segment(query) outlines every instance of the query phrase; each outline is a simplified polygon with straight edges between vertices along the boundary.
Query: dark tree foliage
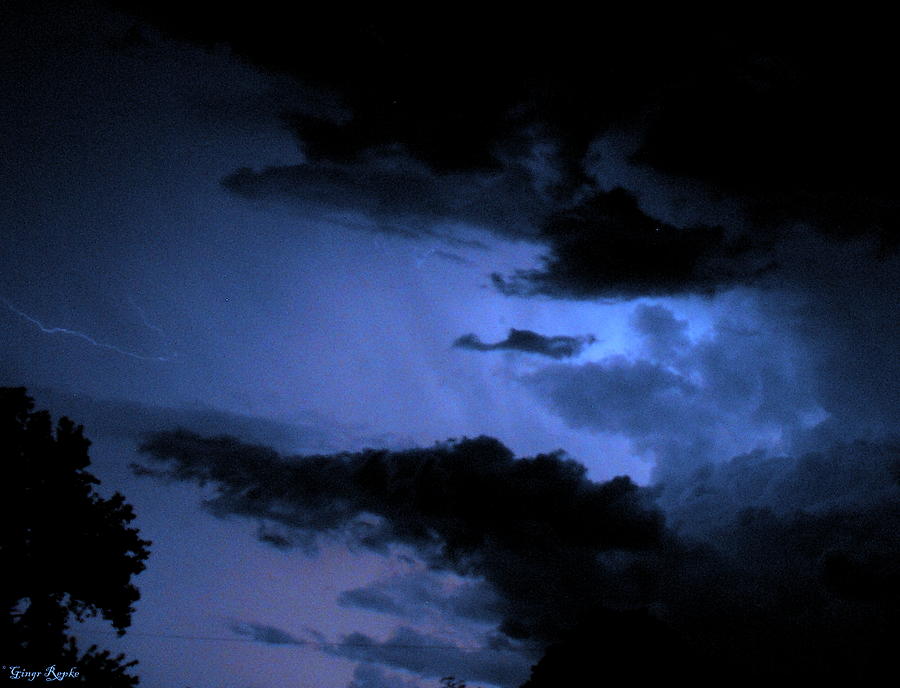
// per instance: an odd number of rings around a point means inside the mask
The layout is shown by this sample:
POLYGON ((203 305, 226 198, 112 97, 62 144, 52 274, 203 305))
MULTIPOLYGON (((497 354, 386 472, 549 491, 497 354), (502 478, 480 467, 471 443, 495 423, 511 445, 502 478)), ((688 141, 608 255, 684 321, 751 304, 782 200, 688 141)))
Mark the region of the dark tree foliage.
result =
POLYGON ((99 615, 110 622, 121 636, 129 625, 139 592, 130 579, 144 569, 151 542, 140 539, 138 530, 127 526, 136 517, 121 493, 104 500, 93 489, 100 481, 85 469, 91 464, 82 428, 63 416, 54 429, 48 411, 33 412, 33 401, 23 388, 0 388, 0 458, 3 474, 3 498, 0 502, 0 568, 3 572, 0 657, 4 665, 40 670, 55 664, 61 671, 76 666, 80 682, 111 687, 137 686, 138 678, 126 673, 136 662, 124 662, 124 655, 114 656, 93 646, 81 654, 68 632, 71 621, 99 615))

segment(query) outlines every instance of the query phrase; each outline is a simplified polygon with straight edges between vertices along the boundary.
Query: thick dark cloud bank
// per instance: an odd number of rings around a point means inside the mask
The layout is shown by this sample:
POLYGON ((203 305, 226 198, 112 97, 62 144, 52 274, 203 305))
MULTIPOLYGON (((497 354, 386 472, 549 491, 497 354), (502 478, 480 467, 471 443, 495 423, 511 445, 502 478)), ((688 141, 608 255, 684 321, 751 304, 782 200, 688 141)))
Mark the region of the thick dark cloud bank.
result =
MULTIPOLYGON (((357 218, 369 228, 415 236, 447 236, 448 224, 469 223, 503 236, 534 240, 546 249, 543 266, 494 277, 497 287, 509 294, 578 298, 714 292, 777 275, 776 283, 796 282, 797 265, 791 262, 798 232, 832 243, 866 239, 882 257, 896 250, 900 212, 895 192, 899 110, 892 89, 892 37, 878 21, 821 14, 814 20, 744 16, 710 24, 680 17, 611 12, 601 21, 578 11, 490 17, 460 11, 427 18, 406 12, 310 10, 299 25, 277 3, 266 3, 253 12, 218 7, 214 13, 180 3, 118 3, 174 35, 206 45, 224 44, 249 63, 296 79, 304 105, 285 101, 281 117, 301 148, 295 163, 233 172, 222 179, 226 189, 243 197, 272 200, 357 218)), ((838 265, 838 254, 820 255, 820 269, 838 265)))
MULTIPOLYGON (((556 644, 536 670, 531 685, 539 685, 559 661, 625 678, 637 669, 629 662, 658 653, 671 666, 656 671, 658 676, 694 673, 699 680, 712 681, 716 671, 742 671, 736 681, 780 678, 865 680, 890 664, 891 635, 897 630, 900 574, 900 444, 855 442, 796 457, 747 455, 703 467, 661 487, 640 488, 624 477, 598 484, 586 478, 583 466, 559 454, 516 459, 500 442, 487 438, 468 439, 402 452, 372 450, 334 455, 282 456, 265 447, 181 431, 155 434, 144 446, 154 475, 212 485, 214 493, 205 506, 220 516, 236 515, 260 521, 282 533, 285 542, 312 549, 320 538, 338 538, 385 553, 398 544, 410 547, 434 570, 447 570, 485 582, 481 610, 476 588, 469 588, 465 614, 493 620, 507 641, 556 644), (606 670, 594 663, 605 647, 609 653, 606 670)), ((364 638, 351 638, 341 655, 437 675, 402 658, 400 639, 384 646, 364 638)), ((343 603, 390 613, 395 602, 386 591, 346 592, 343 603)), ((282 632, 245 623, 238 632, 267 642, 300 643, 282 632)), ((503 676, 469 667, 469 675, 493 683, 509 683, 503 676)))

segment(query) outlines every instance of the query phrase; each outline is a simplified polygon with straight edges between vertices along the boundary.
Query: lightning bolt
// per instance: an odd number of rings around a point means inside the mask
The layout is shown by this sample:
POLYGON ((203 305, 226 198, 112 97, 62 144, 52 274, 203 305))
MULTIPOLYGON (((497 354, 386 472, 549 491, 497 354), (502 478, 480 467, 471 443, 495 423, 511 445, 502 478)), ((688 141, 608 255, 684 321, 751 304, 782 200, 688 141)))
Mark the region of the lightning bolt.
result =
POLYGON ((170 362, 175 356, 147 356, 123 349, 114 345, 99 341, 84 332, 60 327, 48 327, 37 319, 17 308, 5 298, 0 297, 0 301, 12 312, 35 326, 42 332, 49 335, 60 334, 79 338, 98 348, 109 350, 134 359, 147 361, 170 362))

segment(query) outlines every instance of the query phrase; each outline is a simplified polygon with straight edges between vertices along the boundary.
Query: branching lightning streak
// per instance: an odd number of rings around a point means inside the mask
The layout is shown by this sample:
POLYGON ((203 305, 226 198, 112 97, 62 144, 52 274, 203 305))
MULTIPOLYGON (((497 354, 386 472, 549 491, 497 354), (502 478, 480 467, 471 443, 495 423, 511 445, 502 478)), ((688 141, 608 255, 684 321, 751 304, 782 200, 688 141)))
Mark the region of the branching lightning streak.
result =
POLYGON ((147 356, 123 349, 114 345, 99 341, 84 332, 60 327, 48 327, 35 318, 15 307, 6 298, 0 297, 0 301, 12 312, 34 325, 43 333, 52 335, 57 334, 68 335, 79 338, 98 348, 109 350, 138 360, 166 362, 173 360, 171 356, 147 356))

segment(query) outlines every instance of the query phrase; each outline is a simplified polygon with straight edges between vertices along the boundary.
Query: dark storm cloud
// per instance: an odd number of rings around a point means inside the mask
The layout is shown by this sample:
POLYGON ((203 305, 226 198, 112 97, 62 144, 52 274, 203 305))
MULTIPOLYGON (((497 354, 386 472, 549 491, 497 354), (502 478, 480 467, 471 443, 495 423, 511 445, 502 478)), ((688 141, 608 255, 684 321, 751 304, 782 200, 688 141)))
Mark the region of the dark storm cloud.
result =
POLYGON ((900 445, 856 443, 801 457, 781 457, 779 466, 751 457, 741 457, 723 466, 708 467, 683 484, 669 511, 681 528, 710 543, 718 553, 718 572, 732 592, 721 589, 722 583, 707 579, 717 610, 697 605, 690 597, 672 600, 694 624, 702 624, 701 615, 718 614, 719 622, 731 627, 731 639, 711 639, 718 651, 753 668, 750 678, 781 673, 784 679, 849 680, 855 675, 872 679, 887 668, 889 637, 895 637, 900 610, 898 555, 900 551, 898 496, 900 492, 891 474, 900 459, 900 445), (733 650, 724 647, 739 639, 733 650))
MULTIPOLYGON (((150 10, 119 2, 176 35, 208 45, 224 43, 249 62, 296 79, 301 90, 333 104, 327 109, 285 103, 283 117, 303 150, 303 164, 231 174, 225 185, 244 196, 291 199, 305 207, 319 199, 334 209, 371 215, 370 224, 382 230, 456 219, 521 238, 537 226, 548 253, 543 267, 495 280, 505 293, 576 298, 714 291, 752 282, 779 263, 780 247, 802 223, 830 240, 874 236, 886 252, 896 245, 900 206, 895 199, 898 107, 891 91, 891 36, 876 25, 820 17, 818 30, 783 18, 778 23, 747 17, 700 26, 680 18, 609 13, 601 27, 590 17, 567 11, 492 18, 453 12, 432 20, 406 13, 309 11, 301 29, 277 5, 252 13, 221 9, 213 15, 159 2, 150 10), (624 164, 666 180, 684 204, 698 208, 723 198, 740 213, 721 222, 668 222, 609 192, 609 181, 589 159, 599 143, 624 132, 633 140, 624 164)), ((629 192, 646 197, 647 190, 633 176, 629 192)))
POLYGON ((492 173, 460 173, 437 177, 419 162, 397 155, 368 158, 351 164, 321 161, 289 166, 272 167, 259 171, 240 169, 223 179, 224 188, 247 199, 285 201, 304 210, 334 215, 358 216, 357 222, 368 223, 373 230, 419 237, 446 234, 448 228, 463 223, 514 236, 532 236, 535 220, 546 212, 549 203, 535 192, 528 172, 521 168, 492 173))
MULTIPOLYGON (((204 43, 228 42, 236 53, 264 67, 290 74, 307 83, 333 91, 352 116, 338 119, 301 112, 288 113, 287 120, 303 145, 305 155, 313 161, 352 162, 374 152, 402 149, 438 173, 500 168, 498 154, 525 125, 544 120, 547 128, 585 145, 592 130, 618 114, 603 111, 610 107, 633 109, 636 95, 649 86, 631 78, 638 71, 651 78, 656 72, 642 52, 630 50, 627 59, 620 51, 628 40, 617 31, 604 41, 588 43, 594 31, 566 17, 473 17, 464 12, 443 12, 427 19, 410 13, 384 10, 348 13, 324 9, 308 11, 301 28, 276 5, 255 13, 221 10, 213 15, 159 2, 151 9, 133 7, 172 33, 204 43), (593 71, 583 61, 588 54, 595 58, 592 64, 612 62, 603 83, 592 89, 582 89, 584 76, 593 71)), ((126 9, 135 3, 120 2, 126 9)))
POLYGON ((387 640, 380 643, 361 633, 349 634, 336 646, 327 650, 331 653, 354 660, 384 665, 413 672, 427 678, 438 678, 450 675, 469 682, 483 682, 511 688, 520 685, 528 675, 529 661, 519 653, 507 650, 487 648, 473 649, 461 649, 437 637, 422 634, 406 627, 401 627, 387 640))
MULTIPOLYGON (((882 344, 894 339, 886 305, 893 297, 871 289, 867 313, 839 307, 860 297, 839 286, 845 273, 837 271, 821 276, 830 301, 802 301, 802 312, 762 298, 763 318, 749 316, 755 327, 721 321, 709 335, 692 341, 685 323, 661 306, 639 305, 631 322, 642 339, 639 359, 609 358, 593 364, 549 366, 529 379, 569 424, 628 436, 639 449, 652 449, 657 459, 658 503, 683 544, 677 555, 651 564, 646 556, 639 563, 657 571, 666 563, 667 575, 658 592, 665 618, 681 632, 705 639, 693 648, 712 662, 752 667, 745 679, 748 685, 789 676, 797 680, 875 676, 886 669, 886 638, 897 633, 900 542, 897 475, 900 457, 892 395, 882 378, 893 379, 897 364, 882 344), (850 322, 869 339, 857 345, 865 363, 837 354, 841 342, 850 342, 850 322), (820 323, 819 332, 789 331, 781 318, 796 324, 820 323), (877 361, 879 373, 848 374, 877 361), (882 438, 877 441, 841 441, 860 435, 882 438), (728 460, 728 453, 756 449, 728 460)), ((618 631, 588 626, 568 645, 570 652, 587 638, 618 631)), ((874 269, 873 282, 891 268, 884 262, 874 269)), ((585 646, 580 661, 590 663, 585 646)), ((859 266, 845 265, 850 274, 859 266)))
MULTIPOLYGON (((574 159, 607 127, 644 115, 649 133, 640 156, 684 176, 718 175, 737 188, 820 188, 826 181, 853 181, 860 166, 847 163, 877 155, 891 162, 895 148, 853 147, 839 136, 858 133, 867 144, 892 131, 896 106, 880 78, 889 73, 889 46, 875 25, 855 26, 843 16, 834 28, 853 50, 836 51, 829 33, 784 20, 776 25, 749 17, 701 27, 673 17, 609 13, 602 31, 587 12, 549 11, 536 16, 473 16, 465 12, 446 12, 430 20, 402 11, 364 10, 348 15, 340 10, 309 10, 301 28, 278 3, 266 3, 256 12, 222 9, 213 15, 174 3, 156 3, 152 10, 126 1, 115 4, 136 10, 174 34, 206 44, 225 43, 246 60, 336 93, 349 115, 337 118, 298 112, 290 121, 310 159, 342 162, 400 147, 438 172, 497 167, 497 154, 524 125, 541 126, 564 142, 562 148, 574 159)), ((855 186, 872 186, 875 174, 869 171, 855 186)))
POLYGON ((797 42, 785 32, 785 45, 761 45, 740 64, 710 64, 705 71, 686 76, 679 88, 662 92, 657 115, 651 118, 634 161, 676 177, 701 180, 726 194, 743 198, 751 213, 764 222, 800 220, 814 224, 823 233, 840 238, 872 233, 887 243, 896 245, 900 207, 893 192, 900 141, 892 130, 899 108, 886 85, 888 49, 881 29, 871 23, 865 27, 843 25, 838 32, 846 49, 836 51, 830 32, 807 31, 797 42))
POLYGON ((878 443, 857 441, 852 443, 834 445, 824 450, 795 457, 766 455, 761 452, 740 455, 722 463, 710 463, 691 473, 676 477, 664 484, 659 502, 665 509, 674 527, 697 534, 707 534, 738 518, 744 509, 770 510, 779 519, 801 512, 814 516, 831 513, 865 510, 874 504, 887 503, 897 494, 896 473, 900 456, 900 441, 878 443))
POLYGON ((301 640, 282 630, 271 626, 245 622, 231 622, 228 627, 231 631, 239 635, 248 637, 255 641, 265 644, 272 645, 288 645, 303 646, 307 644, 306 641, 301 640))
MULTIPOLYGON (((698 685, 719 685, 724 674, 739 686, 764 685, 771 682, 873 680, 882 672, 891 670, 890 645, 898 630, 900 568, 897 563, 900 552, 898 489, 895 473, 900 454, 900 445, 857 443, 799 457, 741 456, 723 464, 704 468, 675 487, 664 484, 663 502, 674 525, 684 537, 680 556, 656 563, 667 570, 656 606, 657 622, 602 613, 587 617, 554 649, 546 653, 542 676, 536 671, 530 688, 565 684, 574 667, 595 670, 597 648, 604 647, 625 664, 608 669, 612 678, 632 673, 635 661, 650 654, 660 663, 646 670, 656 678, 690 678, 698 685), (637 653, 626 639, 641 638, 637 653)), ((627 573, 639 577, 641 566, 627 573)))
MULTIPOLYGON (((143 448, 158 467, 144 469, 164 477, 214 484, 217 495, 205 503, 217 515, 235 514, 272 522, 309 547, 317 533, 345 537, 382 552, 390 542, 410 544, 433 566, 484 578, 497 595, 496 608, 508 633, 519 636, 553 636, 582 605, 625 593, 596 553, 607 551, 638 551, 657 546, 663 533, 659 514, 647 506, 648 495, 625 477, 599 484, 586 479, 584 466, 555 453, 518 460, 497 440, 482 438, 441 444, 429 449, 282 457, 270 449, 223 437, 212 439, 181 431, 156 434, 143 448)), ((391 609, 390 598, 369 595, 367 602, 391 609)))
MULTIPOLYGON (((300 535, 333 534, 382 550, 389 542, 411 544, 433 569, 483 578, 494 600, 466 578, 450 595, 425 578, 393 579, 343 593, 341 603, 414 619, 428 603, 447 618, 497 621, 507 637, 573 643, 572 637, 614 637, 635 619, 596 610, 646 608, 658 620, 636 621, 638 629, 653 626, 687 644, 684 656, 698 660, 688 670, 711 680, 720 667, 748 666, 747 680, 771 680, 775 676, 875 676, 891 655, 886 644, 900 612, 900 507, 900 445, 894 442, 840 444, 818 453, 776 457, 756 453, 686 471, 654 489, 673 529, 664 531, 657 512, 644 505, 649 494, 623 479, 598 484, 587 480, 581 467, 556 455, 517 460, 497 441, 481 438, 403 452, 373 451, 325 456, 281 457, 274 451, 224 438, 206 438, 181 432, 158 434, 145 447, 157 475, 212 485, 214 496, 206 503, 215 513, 267 520, 300 535)), ((354 633, 328 652, 435 677, 449 674, 511 686, 528 660, 513 644, 506 652, 433 647, 447 644, 403 628, 385 643, 354 633)), ((679 328, 662 312, 648 306, 636 319, 649 332, 669 340, 679 328)), ((659 368, 639 369, 652 397, 656 389, 686 390, 659 368)), ((627 379, 633 371, 623 368, 613 373, 627 379)), ((576 642, 577 652, 597 652, 576 642)))
POLYGON ((480 351, 487 351, 504 350, 538 354, 556 359, 568 358, 579 355, 585 347, 597 340, 592 336, 546 336, 527 330, 519 330, 512 328, 504 340, 489 344, 483 342, 474 334, 463 335, 454 341, 454 347, 480 351))
POLYGON ((795 271, 803 273, 804 289, 792 298, 768 301, 763 317, 794 333, 801 351, 815 372, 814 386, 819 403, 831 416, 819 430, 819 442, 844 441, 860 438, 877 438, 900 429, 900 338, 900 299, 900 255, 876 259, 870 247, 859 241, 829 263, 826 268, 820 267, 819 254, 830 252, 828 246, 816 246, 812 255, 799 254, 794 257, 795 271))
POLYGON ((493 275, 494 284, 504 293, 524 296, 541 295, 572 299, 594 299, 598 297, 667 295, 684 292, 712 293, 723 287, 751 282, 773 267, 768 256, 751 245, 745 237, 729 238, 722 227, 699 226, 678 228, 643 213, 633 195, 621 188, 606 192, 595 192, 575 206, 555 213, 542 222, 539 238, 550 248, 542 268, 535 270, 518 270, 512 278, 493 275))

